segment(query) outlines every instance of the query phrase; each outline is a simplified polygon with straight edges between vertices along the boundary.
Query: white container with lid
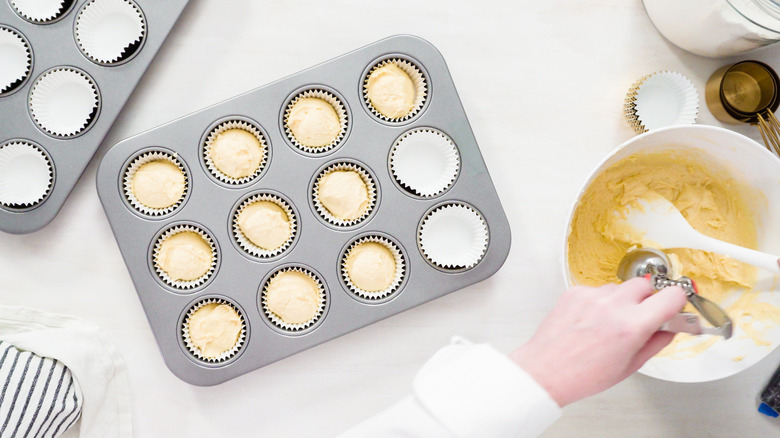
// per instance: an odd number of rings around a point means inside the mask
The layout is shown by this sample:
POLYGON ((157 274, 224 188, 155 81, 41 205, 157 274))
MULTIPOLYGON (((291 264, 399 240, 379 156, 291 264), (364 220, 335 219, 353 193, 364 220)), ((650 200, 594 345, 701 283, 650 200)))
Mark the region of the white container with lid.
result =
POLYGON ((736 55, 780 41, 780 0, 644 0, 645 8, 651 20, 660 33, 677 46, 696 54, 709 57, 726 57, 736 55))

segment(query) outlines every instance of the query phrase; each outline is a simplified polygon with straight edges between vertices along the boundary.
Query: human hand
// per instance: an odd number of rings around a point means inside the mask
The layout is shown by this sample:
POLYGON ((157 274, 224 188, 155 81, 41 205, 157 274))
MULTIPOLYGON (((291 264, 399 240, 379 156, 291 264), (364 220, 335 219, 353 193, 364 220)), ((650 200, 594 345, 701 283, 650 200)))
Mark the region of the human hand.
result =
POLYGON ((545 319, 528 342, 510 354, 510 358, 535 379, 561 407, 612 387, 632 374, 673 339, 674 333, 658 331, 659 327, 682 309, 686 302, 685 292, 679 287, 670 287, 654 294, 648 279, 635 278, 621 284, 612 284, 599 287, 575 287, 565 292, 555 307, 545 319))

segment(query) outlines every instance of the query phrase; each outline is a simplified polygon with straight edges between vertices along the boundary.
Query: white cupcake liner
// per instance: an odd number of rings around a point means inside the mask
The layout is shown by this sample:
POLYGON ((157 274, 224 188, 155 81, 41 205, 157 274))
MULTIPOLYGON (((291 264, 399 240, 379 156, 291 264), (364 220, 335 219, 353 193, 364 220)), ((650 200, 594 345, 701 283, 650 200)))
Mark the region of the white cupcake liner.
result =
POLYGON ((190 225, 175 225, 162 233, 155 243, 152 258, 155 271, 159 277, 165 284, 176 289, 187 290, 195 288, 203 284, 212 277, 216 269, 218 255, 214 241, 208 233, 198 227, 190 225), (211 249, 212 255, 212 260, 209 268, 207 272, 197 279, 188 281, 176 280, 172 278, 159 266, 158 262, 159 252, 163 241, 172 236, 185 231, 194 232, 201 236, 207 242, 211 249))
POLYGON ((29 103, 32 116, 39 128, 52 135, 62 137, 69 137, 82 133, 95 120, 100 103, 100 99, 97 87, 90 77, 80 70, 68 67, 59 67, 42 74, 35 82, 30 90, 29 103))
POLYGON ((426 259, 435 266, 446 269, 470 269, 479 263, 485 255, 488 244, 488 233, 487 226, 481 214, 471 206, 461 203, 449 203, 434 209, 425 216, 418 232, 418 238, 421 250, 426 259))
POLYGON ((240 247, 250 255, 261 258, 269 258, 274 257, 286 251, 291 246, 297 235, 297 219, 291 206, 283 199, 275 195, 268 193, 260 193, 248 198, 240 204, 235 213, 232 220, 233 236, 240 247), (243 233, 238 224, 238 217, 244 208, 258 201, 267 201, 272 202, 282 208, 286 214, 290 223, 291 233, 289 239, 281 246, 273 250, 267 250, 256 245, 243 233))
POLYGON ((327 298, 324 286, 318 275, 306 269, 298 267, 286 267, 278 270, 271 275, 263 286, 261 297, 261 306, 266 317, 277 327, 287 331, 294 332, 302 331, 316 323, 322 316, 324 312, 327 298), (266 299, 267 293, 267 289, 272 279, 280 274, 291 271, 298 272, 308 276, 314 280, 318 287, 320 300, 318 310, 313 318, 303 323, 291 324, 284 321, 267 307, 267 303, 266 299))
POLYGON ((211 131, 207 137, 203 150, 203 159, 209 172, 216 178, 225 183, 235 185, 244 184, 257 178, 263 171, 267 163, 268 157, 268 147, 264 136, 260 130, 251 123, 241 120, 230 120, 221 123, 211 131), (241 178, 234 178, 224 173, 217 168, 210 156, 209 152, 215 138, 220 134, 231 129, 241 129, 251 134, 259 141, 263 156, 255 172, 251 175, 241 178))
POLYGON ((372 300, 378 300, 386 297, 397 291, 404 279, 406 274, 405 264, 403 255, 400 249, 395 243, 384 237, 372 235, 363 237, 353 242, 343 254, 341 262, 341 278, 351 292, 362 298, 372 300), (394 258, 395 264, 395 275, 393 280, 387 288, 381 291, 367 291, 356 286, 351 280, 347 268, 347 260, 351 252, 359 245, 366 242, 371 242, 383 245, 390 251, 394 258))
POLYGON ((226 361, 236 355, 243 347, 246 341, 246 319, 240 309, 232 303, 226 300, 218 298, 207 298, 196 303, 188 310, 181 327, 182 333, 182 338, 189 352, 198 359, 210 363, 218 363, 226 361), (200 308, 209 304, 218 304, 230 306, 238 315, 242 323, 242 327, 238 338, 234 347, 215 358, 207 357, 201 352, 200 348, 195 345, 191 339, 189 331, 189 319, 200 308))
POLYGON ((125 198, 134 209, 139 212, 151 216, 160 216, 165 215, 175 210, 181 206, 189 191, 189 176, 182 163, 177 156, 169 153, 158 151, 152 151, 141 154, 132 161, 126 169, 124 173, 123 186, 125 198), (132 183, 135 173, 145 164, 150 162, 162 160, 170 162, 179 168, 184 176, 185 182, 184 190, 180 199, 174 204, 165 208, 155 208, 149 207, 141 203, 135 196, 133 192, 132 183))
POLYGON ((628 91, 625 101, 624 110, 628 122, 636 132, 640 133, 668 126, 691 124, 695 123, 698 114, 699 98, 695 87, 686 77, 679 73, 670 71, 661 71, 644 76, 635 82, 628 91))
POLYGON ((405 133, 396 141, 391 151, 390 158, 391 172, 398 183, 414 194, 423 197, 434 197, 440 195, 450 188, 455 181, 460 171, 460 157, 457 147, 448 136, 437 130, 429 128, 416 128, 405 133))
POLYGON ((363 99, 365 104, 372 114, 378 118, 385 121, 398 123, 406 121, 416 116, 423 108, 427 99, 428 93, 428 87, 426 79, 421 70, 414 64, 407 60, 399 58, 390 58, 379 62, 372 67, 366 75, 363 81, 363 99), (414 108, 405 116, 398 118, 389 117, 379 112, 372 104, 368 96, 368 82, 369 78, 374 71, 386 65, 391 63, 395 64, 409 76, 415 88, 415 99, 414 108))
POLYGON ((313 154, 318 154, 327 152, 337 147, 346 136, 349 121, 346 108, 339 98, 330 92, 320 89, 309 89, 298 94, 289 102, 285 109, 284 118, 284 127, 285 133, 289 141, 297 148, 305 152, 313 154), (334 109, 339 118, 340 127, 340 131, 337 137, 330 144, 319 147, 310 147, 299 142, 295 137, 288 125, 288 118, 293 107, 299 100, 304 98, 318 98, 323 100, 330 104, 334 109))
POLYGON ((0 205, 13 208, 27 208, 41 203, 51 192, 53 185, 53 167, 50 159, 42 149, 36 145, 25 141, 11 141, 0 146, 0 205))
POLYGON ((24 36, 15 30, 4 26, 0 26, 0 95, 9 91, 15 88, 20 84, 30 75, 32 67, 32 54, 30 46, 24 36))
POLYGON ((146 21, 140 8, 132 0, 90 0, 80 11, 75 22, 75 37, 80 50, 93 62, 105 64, 112 64, 126 59, 136 52, 127 52, 131 47, 139 45, 146 33, 146 21))
POLYGON ((370 174, 362 167, 356 164, 348 162, 339 162, 331 165, 320 172, 313 186, 311 194, 315 208, 320 216, 331 224, 342 227, 347 227, 355 225, 363 221, 370 216, 374 209, 376 204, 376 185, 370 174), (368 206, 365 212, 359 218, 348 220, 335 217, 321 202, 319 198, 319 184, 324 176, 335 171, 353 171, 358 173, 366 186, 368 194, 368 206))
POLYGON ((62 17, 68 11, 75 0, 10 0, 10 4, 18 14, 27 20, 36 23, 48 23, 56 20, 62 17))

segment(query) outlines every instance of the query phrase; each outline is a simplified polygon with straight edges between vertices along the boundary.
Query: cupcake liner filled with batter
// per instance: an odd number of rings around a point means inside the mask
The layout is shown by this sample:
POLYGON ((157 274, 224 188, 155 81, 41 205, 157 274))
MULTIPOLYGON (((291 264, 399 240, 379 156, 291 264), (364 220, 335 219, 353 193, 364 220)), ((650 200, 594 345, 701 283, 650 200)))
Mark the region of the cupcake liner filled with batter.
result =
POLYGON ((35 122, 40 129, 53 136, 60 137, 71 137, 83 133, 97 118, 100 106, 100 97, 97 86, 93 80, 83 71, 70 67, 57 67, 46 72, 37 78, 31 89, 29 99, 30 112, 35 122))
POLYGON ((279 196, 269 193, 260 193, 251 196, 242 202, 236 210, 232 220, 233 237, 241 248, 250 255, 261 258, 269 258, 277 256, 289 249, 296 238, 298 229, 296 216, 290 204, 279 196))
POLYGON ((362 222, 368 218, 375 208, 377 196, 377 187, 372 177, 367 170, 360 165, 349 162, 337 162, 327 167, 319 173, 312 187, 312 197, 314 206, 318 214, 329 223, 341 227, 349 227, 362 222))
POLYGON ((346 135, 349 121, 346 107, 338 97, 332 93, 321 89, 309 89, 298 94, 288 103, 285 109, 283 120, 285 134, 290 142, 297 148, 307 153, 314 154, 320 154, 334 149, 340 145, 346 135))
POLYGON ((50 193, 53 186, 54 170, 51 160, 48 155, 40 146, 25 140, 13 140, 0 145, 0 205, 11 208, 28 208, 39 204, 45 200, 50 193))
POLYGON ((398 290, 405 277, 405 263, 403 255, 397 244, 384 237, 376 235, 370 235, 355 240, 342 255, 341 264, 341 278, 351 292, 361 298, 369 300, 380 300, 392 294, 398 290))
POLYGON ((457 148, 452 140, 445 134, 435 129, 429 128, 416 128, 402 134, 395 143, 390 153, 390 166, 392 174, 397 183, 412 194, 423 197, 435 197, 441 195, 453 185, 460 171, 460 156, 457 148))
POLYGON ((231 185, 237 185, 249 183, 259 177, 265 168, 268 160, 268 148, 265 137, 258 127, 247 121, 237 119, 223 122, 219 124, 210 131, 203 147, 203 159, 207 169, 218 180, 231 185))
POLYGON ((141 10, 133 0, 89 0, 79 12, 75 22, 75 36, 79 48, 85 56, 95 63, 109 65, 119 63, 130 58, 139 51, 146 33, 146 20, 141 10))
POLYGON ((263 313, 274 326, 288 332, 298 332, 309 328, 320 320, 324 312, 326 304, 326 292, 322 281, 318 275, 311 270, 300 267, 294 266, 281 268, 268 277, 261 290, 260 305, 263 313))
POLYGON ((9 27, 0 25, 0 97, 17 89, 26 81, 30 74, 32 69, 32 51, 29 43, 25 37, 18 31, 9 27))
POLYGON ((126 201, 137 211, 148 216, 162 216, 172 212, 182 205, 189 191, 189 177, 185 168, 178 156, 167 152, 159 151, 150 151, 140 155, 130 162, 124 173, 123 182, 123 190, 126 201))
POLYGON ((433 265, 441 268, 455 270, 472 268, 480 262, 486 253, 489 236, 486 222, 480 213, 473 207, 467 204, 458 202, 445 204, 430 211, 423 219, 418 230, 418 241, 423 256, 433 265))
POLYGON ((183 290, 193 289, 203 284, 211 278, 215 272, 218 259, 217 249, 214 239, 202 228, 192 225, 183 224, 172 226, 163 232, 157 239, 154 244, 152 259, 155 272, 164 283, 173 288, 183 290))
POLYGON ((226 361, 233 357, 244 347, 247 337, 246 319, 240 309, 234 304, 222 298, 207 298, 199 301, 190 307, 185 316, 181 329, 182 339, 188 351, 197 359, 211 363, 218 363, 226 361))
POLYGON ((428 94, 428 85, 425 77, 420 68, 409 60, 398 58, 389 58, 381 61, 374 65, 363 80, 363 99, 366 106, 375 117, 388 122, 404 122, 416 116, 424 107, 428 94))
POLYGON ((12 7, 23 19, 36 24, 47 24, 56 21, 65 16, 76 2, 76 0, 9 0, 12 7))

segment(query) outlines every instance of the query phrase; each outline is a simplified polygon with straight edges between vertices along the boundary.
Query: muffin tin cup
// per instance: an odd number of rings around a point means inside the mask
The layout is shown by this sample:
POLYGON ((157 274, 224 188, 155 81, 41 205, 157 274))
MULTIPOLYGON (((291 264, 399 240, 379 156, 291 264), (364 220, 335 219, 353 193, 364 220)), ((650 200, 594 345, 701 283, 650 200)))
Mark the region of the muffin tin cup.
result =
POLYGON ((27 209, 35 206, 45 200, 52 188, 54 179, 54 170, 49 155, 39 146, 26 140, 18 140, 4 143, 0 147, 0 206, 16 209, 27 209))
POLYGON ((139 155, 131 161, 124 172, 124 176, 122 179, 123 192, 126 200, 134 210, 145 215, 155 217, 159 217, 167 215, 179 208, 184 202, 188 195, 190 187, 190 179, 187 170, 180 159, 173 154, 159 150, 152 150, 139 155), (171 206, 163 208, 155 208, 147 206, 139 201, 136 197, 133 191, 133 179, 136 173, 143 165, 155 161, 166 161, 172 163, 181 171, 184 176, 184 190, 179 200, 171 206))
POLYGON ((7 26, 0 25, 0 67, 0 96, 7 95, 19 88, 27 79, 31 74, 33 62, 32 57, 32 50, 26 38, 17 30, 7 26))
POLYGON ((10 5, 20 17, 34 24, 49 24, 57 21, 66 16, 77 2, 77 0, 9 0, 10 5))
POLYGON ((207 169, 214 178, 228 185, 237 186, 247 184, 255 180, 261 176, 268 163, 269 151, 265 136, 259 127, 255 124, 240 118, 234 118, 219 123, 208 133, 204 142, 202 159, 207 169), (251 175, 239 178, 235 178, 228 175, 217 168, 209 154, 215 138, 222 133, 232 129, 238 129, 243 130, 251 134, 258 140, 262 153, 262 157, 256 170, 251 175))
POLYGON ((374 301, 383 300, 398 291, 405 280, 406 274, 406 266, 403 254, 397 244, 388 238, 375 234, 362 237, 352 242, 344 252, 341 261, 341 279, 351 292, 360 298, 370 301, 374 301), (347 267, 347 261, 351 253, 358 245, 369 242, 376 243, 381 245, 390 251, 393 257, 395 265, 395 273, 391 283, 387 288, 379 291, 369 291, 362 289, 354 284, 351 279, 347 267))
POLYGON ((133 0, 89 0, 80 10, 75 20, 75 37, 79 48, 84 55, 93 62, 104 65, 114 65, 130 59, 140 48, 146 34, 146 20, 141 10, 133 0))
POLYGON ((253 195, 241 202, 232 217, 232 231, 233 237, 241 249, 251 256, 262 259, 273 259, 291 248, 297 236, 298 232, 297 217, 289 202, 272 193, 265 192, 253 195), (285 213, 290 223, 290 237, 280 246, 272 250, 265 249, 253 243, 242 231, 238 223, 238 217, 244 208, 258 201, 266 201, 271 202, 280 207, 285 213))
POLYGON ((308 331, 321 321, 324 316, 327 304, 327 294, 325 286, 320 278, 320 276, 310 269, 298 266, 288 266, 276 270, 264 281, 261 287, 259 304, 263 314, 267 319, 275 328, 280 329, 288 334, 302 334, 308 331), (275 277, 286 272, 297 272, 305 275, 312 279, 318 287, 319 297, 318 308, 314 317, 307 321, 302 323, 287 323, 283 319, 268 308, 267 299, 267 290, 270 283, 275 277))
POLYGON ((363 101, 366 107, 373 116, 383 121, 391 123, 404 123, 414 118, 421 113, 427 101, 429 92, 426 77, 422 70, 413 61, 398 57, 389 57, 378 62, 364 75, 362 91, 363 101), (378 111, 372 104, 368 95, 368 82, 372 73, 382 67, 389 64, 394 64, 406 73, 412 81, 415 91, 415 99, 412 110, 407 114, 401 117, 393 117, 387 116, 378 111))
POLYGON ((438 206, 426 213, 420 224, 418 232, 418 239, 420 250, 427 261, 432 265, 438 268, 448 270, 465 270, 473 268, 482 260, 488 247, 489 235, 486 223, 481 213, 471 205, 461 202, 449 202, 438 206))
POLYGON ((331 151, 339 147, 346 138, 350 122, 347 108, 340 97, 322 87, 312 87, 296 93, 290 100, 285 107, 283 118, 284 131, 287 139, 294 147, 301 151, 311 155, 320 155, 331 151), (305 98, 315 98, 322 99, 333 107, 339 119, 340 130, 336 138, 330 143, 326 145, 317 147, 309 146, 302 143, 296 138, 288 124, 288 118, 293 107, 299 100, 305 98))
POLYGON ((200 299, 188 309, 181 324, 181 334, 184 345, 188 352, 197 360, 208 363, 209 365, 222 364, 236 357, 242 350, 245 346, 248 334, 246 319, 242 310, 233 303, 225 299, 217 297, 200 299), (216 357, 209 357, 205 356, 199 347, 194 344, 190 337, 189 324, 189 320, 194 313, 199 309, 208 304, 217 304, 226 305, 232 308, 238 315, 241 320, 242 326, 236 344, 229 350, 216 357))
POLYGON ((168 227, 156 240, 153 245, 151 261, 154 271, 160 280, 167 286, 176 290, 186 292, 200 287, 213 278, 216 271, 219 259, 219 255, 215 241, 208 232, 196 225, 184 224, 179 224, 168 227), (209 246, 211 250, 211 260, 210 265, 206 273, 193 280, 178 280, 173 278, 159 266, 158 261, 162 244, 166 239, 183 232, 192 232, 198 234, 209 246))
POLYGON ((389 161, 391 172, 396 182, 405 190, 416 196, 424 198, 431 198, 439 196, 448 190, 455 182, 460 171, 460 157, 457 147, 451 139, 441 131, 431 128, 414 128, 402 134, 394 144, 390 152, 389 161))
POLYGON ((101 101, 100 94, 94 80, 82 70, 71 67, 58 67, 41 74, 32 86, 29 98, 29 111, 37 126, 43 131, 52 136, 62 138, 73 137, 84 133, 98 117, 101 101))
POLYGON ((322 219, 335 226, 340 227, 352 227, 365 221, 374 212, 377 202, 377 187, 372 176, 368 172, 365 167, 356 163, 346 162, 339 162, 329 165, 318 174, 312 188, 311 192, 312 202, 317 213, 322 219), (319 186, 323 178, 327 175, 336 171, 352 171, 357 173, 366 186, 368 197, 368 203, 364 213, 357 218, 351 219, 344 219, 334 216, 322 203, 319 196, 319 186))

